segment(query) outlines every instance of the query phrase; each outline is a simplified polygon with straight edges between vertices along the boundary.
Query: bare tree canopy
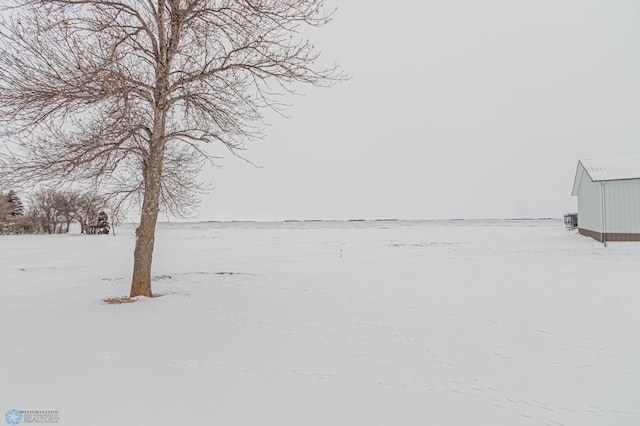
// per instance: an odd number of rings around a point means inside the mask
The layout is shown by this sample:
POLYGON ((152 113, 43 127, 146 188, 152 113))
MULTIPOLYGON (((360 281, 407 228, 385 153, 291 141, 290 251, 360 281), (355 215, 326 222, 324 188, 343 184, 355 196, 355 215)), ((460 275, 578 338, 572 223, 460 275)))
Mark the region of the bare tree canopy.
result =
POLYGON ((4 2, 0 23, 0 118, 6 147, 0 159, 0 178, 10 183, 16 180, 70 182, 83 182, 122 200, 142 200, 140 225, 137 235, 131 296, 151 296, 150 274, 156 222, 161 207, 176 214, 189 203, 200 185, 193 179, 204 163, 213 159, 202 146, 217 141, 236 153, 247 140, 261 136, 261 115, 264 108, 280 109, 280 96, 290 91, 297 82, 326 87, 345 77, 336 67, 317 69, 318 51, 298 33, 301 26, 324 26, 332 18, 319 0, 14 0, 4 2))

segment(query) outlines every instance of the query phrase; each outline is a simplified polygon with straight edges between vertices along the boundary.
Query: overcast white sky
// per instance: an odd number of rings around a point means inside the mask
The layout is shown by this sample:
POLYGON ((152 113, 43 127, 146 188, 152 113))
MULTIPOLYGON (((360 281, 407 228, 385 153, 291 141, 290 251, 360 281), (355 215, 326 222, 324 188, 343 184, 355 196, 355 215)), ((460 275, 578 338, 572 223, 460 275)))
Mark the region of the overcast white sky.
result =
POLYGON ((221 169, 207 169, 203 177, 216 188, 203 198, 196 220, 256 220, 382 218, 471 218, 558 217, 577 208, 570 194, 578 159, 640 154, 640 3, 636 0, 446 0, 330 0, 328 4, 339 8, 333 23, 312 35, 326 62, 338 61, 353 79, 328 90, 306 88, 306 96, 294 98, 289 119, 272 118, 265 140, 249 144, 246 156, 263 167, 258 169, 228 155, 221 169))

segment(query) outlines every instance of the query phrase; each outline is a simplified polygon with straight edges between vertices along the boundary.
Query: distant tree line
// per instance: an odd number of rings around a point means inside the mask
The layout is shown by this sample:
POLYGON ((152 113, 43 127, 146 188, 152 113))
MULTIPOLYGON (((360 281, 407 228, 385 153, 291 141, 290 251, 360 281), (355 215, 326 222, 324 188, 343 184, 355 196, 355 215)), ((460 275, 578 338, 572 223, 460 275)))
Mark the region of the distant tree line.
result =
POLYGON ((106 234, 110 232, 109 218, 106 212, 111 210, 108 199, 104 196, 96 193, 75 191, 59 191, 47 189, 41 189, 27 196, 27 208, 14 190, 0 194, 0 234, 60 234, 69 232, 71 223, 76 222, 80 224, 80 232, 87 234, 106 234))

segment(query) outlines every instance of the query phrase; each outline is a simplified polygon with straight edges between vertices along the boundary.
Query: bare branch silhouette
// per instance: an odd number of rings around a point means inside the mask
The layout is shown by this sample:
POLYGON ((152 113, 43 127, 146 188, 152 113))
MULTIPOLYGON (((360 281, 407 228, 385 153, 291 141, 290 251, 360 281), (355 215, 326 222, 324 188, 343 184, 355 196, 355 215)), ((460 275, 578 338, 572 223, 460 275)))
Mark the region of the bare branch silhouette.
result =
POLYGON ((282 112, 282 95, 295 92, 297 83, 326 87, 346 78, 336 66, 318 70, 319 51, 298 33, 302 26, 322 27, 332 19, 320 0, 7 0, 0 17, 0 120, 4 145, 0 159, 0 178, 9 183, 16 181, 58 184, 79 182, 109 195, 119 206, 142 201, 141 216, 137 237, 131 295, 151 295, 150 275, 156 222, 161 209, 180 215, 196 202, 194 196, 203 187, 193 179, 204 163, 216 160, 202 147, 210 143, 220 143, 236 154, 246 141, 261 137, 262 113, 266 108, 282 112))

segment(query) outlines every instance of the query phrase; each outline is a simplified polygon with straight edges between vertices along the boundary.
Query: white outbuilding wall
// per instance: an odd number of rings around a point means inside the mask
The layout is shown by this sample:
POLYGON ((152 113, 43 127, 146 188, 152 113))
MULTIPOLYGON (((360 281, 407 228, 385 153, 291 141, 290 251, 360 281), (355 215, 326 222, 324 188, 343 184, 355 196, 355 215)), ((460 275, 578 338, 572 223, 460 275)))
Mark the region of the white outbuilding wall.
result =
POLYGON ((602 216, 601 185, 600 182, 593 182, 586 173, 583 166, 579 162, 576 180, 578 185, 576 189, 574 186, 574 195, 578 196, 577 200, 578 204, 578 227, 586 229, 596 232, 602 232, 603 225, 602 216))
POLYGON ((602 241, 606 237, 607 241, 620 240, 640 240, 640 157, 624 157, 596 160, 581 160, 578 165, 574 182, 573 195, 578 196, 578 226, 581 233, 602 241))
POLYGON ((634 179, 632 180, 624 180, 603 182, 604 187, 605 201, 606 233, 635 233, 640 234, 640 179, 634 179))

